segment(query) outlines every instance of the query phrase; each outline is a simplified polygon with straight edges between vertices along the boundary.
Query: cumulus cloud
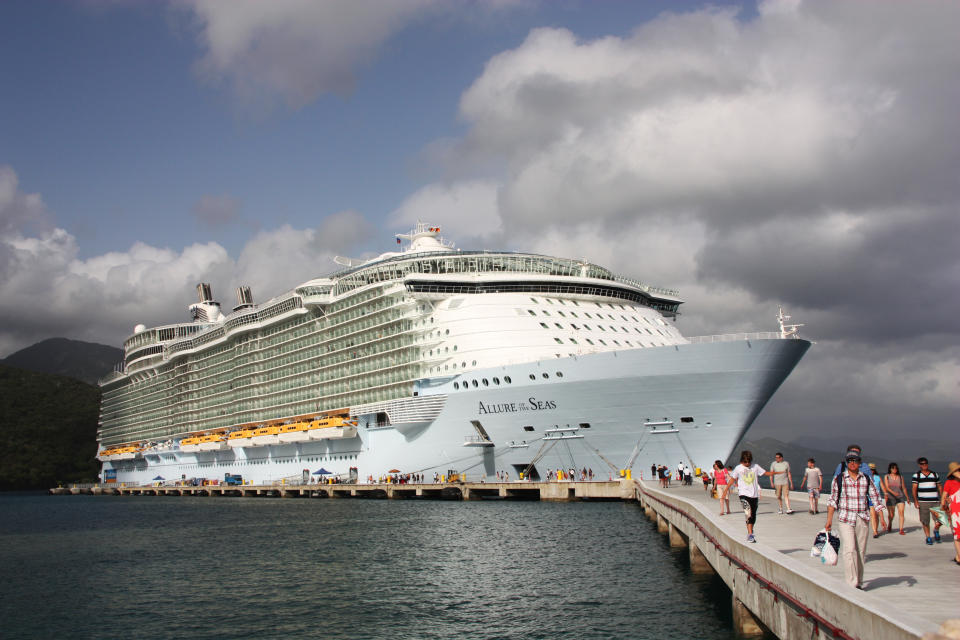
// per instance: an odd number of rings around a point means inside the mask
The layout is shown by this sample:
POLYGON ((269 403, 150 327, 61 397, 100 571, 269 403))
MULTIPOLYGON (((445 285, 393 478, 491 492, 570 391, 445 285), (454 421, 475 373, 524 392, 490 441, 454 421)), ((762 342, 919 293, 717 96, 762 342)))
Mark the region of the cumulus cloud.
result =
POLYGON ((286 224, 277 229, 258 233, 250 239, 239 255, 236 266, 237 283, 251 286, 256 300, 260 302, 280 294, 305 281, 328 274, 339 267, 332 261, 335 256, 347 253, 349 248, 358 245, 372 233, 372 225, 360 214, 353 211, 343 211, 325 218, 317 229, 296 229, 286 224))
POLYGON ((502 225, 497 204, 497 184, 489 181, 476 180, 444 184, 430 184, 407 197, 389 217, 389 223, 393 226, 403 228, 413 228, 418 221, 433 223, 443 222, 443 230, 461 243, 473 241, 481 242, 497 237, 502 225))
POLYGON ((187 306, 196 300, 195 285, 201 282, 213 283, 214 293, 227 313, 233 306, 233 287, 251 284, 259 302, 281 294, 303 281, 329 273, 335 268, 332 256, 361 242, 370 235, 370 225, 358 212, 343 212, 327 217, 314 229, 296 229, 286 226, 256 234, 234 259, 218 242, 197 243, 178 249, 156 247, 138 241, 127 250, 81 259, 75 237, 56 225, 32 235, 14 228, 24 223, 23 212, 48 215, 39 196, 18 190, 16 173, 7 166, 0 173, 0 211, 3 223, 0 240, 0 354, 5 355, 43 339, 58 336, 120 346, 138 322, 153 326, 188 320, 187 306))
POLYGON ((36 194, 23 193, 19 188, 19 179, 13 168, 8 165, 0 165, 0 233, 7 233, 32 229, 36 230, 49 229, 50 225, 50 215, 40 195, 36 194))
POLYGON ((379 2, 371 0, 329 0, 322 2, 307 0, 276 0, 269 2, 254 0, 236 0, 226 3, 215 0, 199 0, 185 5, 195 16, 205 54, 198 67, 202 75, 210 80, 228 82, 242 99, 269 100, 279 94, 292 108, 300 107, 323 93, 347 93, 354 87, 356 69, 370 62, 384 42, 397 31, 435 4, 435 0, 406 0, 402 2, 379 2))

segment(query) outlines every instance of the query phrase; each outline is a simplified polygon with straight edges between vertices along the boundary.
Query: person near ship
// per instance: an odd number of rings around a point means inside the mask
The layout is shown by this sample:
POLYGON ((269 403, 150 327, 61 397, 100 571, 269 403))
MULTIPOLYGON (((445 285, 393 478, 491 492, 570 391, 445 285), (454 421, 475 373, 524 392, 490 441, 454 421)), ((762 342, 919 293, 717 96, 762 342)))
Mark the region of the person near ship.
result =
POLYGON ((775 455, 775 460, 771 463, 770 468, 774 473, 770 487, 774 489, 776 498, 778 503, 778 513, 782 515, 785 511, 788 515, 794 513, 790 506, 790 501, 789 492, 793 489, 792 480, 792 475, 789 462, 785 461, 782 453, 778 451, 775 455))
POLYGON ((819 496, 822 490, 822 480, 823 476, 821 470, 816 465, 814 458, 809 458, 807 462, 807 467, 804 471, 804 476, 801 485, 801 490, 806 485, 810 507, 809 514, 819 514, 818 504, 819 496))
POLYGON ((898 516, 899 526, 899 535, 905 535, 904 527, 905 505, 910 503, 909 495, 906 488, 903 477, 900 473, 898 464, 895 461, 888 464, 888 472, 883 478, 883 486, 886 497, 886 504, 889 510, 887 531, 889 532, 892 528, 894 508, 895 508, 898 516))
POLYGON ((838 530, 840 537, 845 576, 847 583, 858 589, 863 589, 863 580, 864 566, 870 523, 870 501, 879 510, 885 510, 885 504, 882 502, 873 481, 860 471, 861 458, 859 451, 849 450, 845 457, 847 469, 832 485, 830 498, 828 502, 827 520, 824 528, 830 532, 835 513, 839 521, 838 530))

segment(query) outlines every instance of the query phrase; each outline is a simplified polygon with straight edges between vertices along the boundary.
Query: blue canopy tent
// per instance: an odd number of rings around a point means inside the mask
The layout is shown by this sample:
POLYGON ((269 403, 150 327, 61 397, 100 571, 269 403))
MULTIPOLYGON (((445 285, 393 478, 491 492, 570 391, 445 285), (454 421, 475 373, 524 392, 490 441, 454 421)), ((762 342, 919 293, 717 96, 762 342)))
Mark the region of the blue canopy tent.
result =
POLYGON ((313 471, 313 475, 329 475, 333 473, 329 471, 324 468, 321 467, 320 469, 314 472, 313 471))
POLYGON ((158 475, 154 479, 153 477, 153 481, 163 481, 166 479, 163 477, 158 475))

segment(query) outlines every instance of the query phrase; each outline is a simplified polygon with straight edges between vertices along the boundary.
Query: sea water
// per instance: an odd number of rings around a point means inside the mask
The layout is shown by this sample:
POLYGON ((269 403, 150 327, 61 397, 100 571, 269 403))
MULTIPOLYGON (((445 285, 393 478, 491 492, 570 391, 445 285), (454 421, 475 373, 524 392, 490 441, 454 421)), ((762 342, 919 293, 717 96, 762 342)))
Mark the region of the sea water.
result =
POLYGON ((672 550, 635 503, 312 499, 8 495, 0 495, 0 635, 4 638, 530 638, 733 638, 729 594, 718 577, 692 575, 684 551, 672 550))

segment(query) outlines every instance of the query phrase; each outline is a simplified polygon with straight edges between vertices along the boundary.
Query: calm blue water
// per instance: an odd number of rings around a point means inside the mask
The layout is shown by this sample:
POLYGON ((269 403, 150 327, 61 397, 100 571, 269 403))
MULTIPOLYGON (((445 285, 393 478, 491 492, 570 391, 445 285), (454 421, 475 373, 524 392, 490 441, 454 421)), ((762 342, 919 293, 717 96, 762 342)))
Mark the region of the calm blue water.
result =
POLYGON ((685 552, 674 552, 634 503, 466 502, 378 500, 0 495, 0 635, 4 638, 459 638, 734 638, 729 617, 730 596, 717 578, 694 576, 689 570, 685 552))

